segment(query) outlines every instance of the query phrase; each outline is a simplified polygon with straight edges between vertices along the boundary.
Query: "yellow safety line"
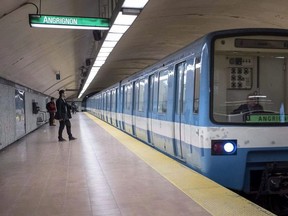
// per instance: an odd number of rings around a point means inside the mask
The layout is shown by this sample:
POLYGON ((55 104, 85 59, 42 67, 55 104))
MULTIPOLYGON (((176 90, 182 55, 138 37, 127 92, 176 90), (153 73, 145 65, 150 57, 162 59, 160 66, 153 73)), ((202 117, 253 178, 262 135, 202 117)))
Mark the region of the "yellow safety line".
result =
POLYGON ((255 216, 266 215, 276 215, 249 201, 235 193, 227 189, 187 167, 145 144, 116 128, 88 113, 85 114, 114 137, 122 144, 144 161, 155 170, 191 198, 211 214, 217 216, 229 215, 238 216, 242 215, 244 216, 251 215, 255 216))

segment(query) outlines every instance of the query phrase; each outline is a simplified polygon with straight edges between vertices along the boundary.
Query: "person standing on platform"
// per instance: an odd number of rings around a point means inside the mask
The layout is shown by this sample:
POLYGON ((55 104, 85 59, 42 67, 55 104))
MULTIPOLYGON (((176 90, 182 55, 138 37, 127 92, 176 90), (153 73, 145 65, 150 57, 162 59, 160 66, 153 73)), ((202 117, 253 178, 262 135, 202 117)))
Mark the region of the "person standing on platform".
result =
POLYGON ((63 138, 62 133, 63 132, 65 125, 66 127, 67 133, 69 137, 69 140, 74 140, 77 138, 73 137, 73 136, 71 132, 71 123, 69 119, 72 118, 71 113, 71 107, 66 101, 65 91, 64 90, 60 90, 59 93, 59 97, 56 102, 57 112, 56 111, 56 116, 59 121, 60 125, 59 124, 58 139, 60 142, 65 141, 67 141, 63 138))
POLYGON ((51 97, 51 101, 46 104, 46 108, 49 113, 49 125, 52 126, 57 126, 54 123, 55 119, 56 107, 56 103, 55 105, 54 99, 55 98, 51 97))
POLYGON ((76 106, 75 102, 72 102, 71 106, 72 110, 72 113, 75 114, 77 110, 77 106, 76 106))

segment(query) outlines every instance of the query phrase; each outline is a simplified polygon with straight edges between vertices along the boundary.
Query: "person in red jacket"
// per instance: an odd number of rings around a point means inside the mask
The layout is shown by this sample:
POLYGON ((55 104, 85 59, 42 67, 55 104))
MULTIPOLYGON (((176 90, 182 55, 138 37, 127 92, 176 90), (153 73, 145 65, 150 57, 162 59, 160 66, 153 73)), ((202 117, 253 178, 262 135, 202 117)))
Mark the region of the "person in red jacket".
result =
POLYGON ((49 125, 52 126, 57 126, 54 123, 55 116, 56 110, 56 105, 54 101, 54 99, 52 96, 50 103, 49 101, 46 105, 46 108, 49 113, 50 116, 49 121, 49 125))

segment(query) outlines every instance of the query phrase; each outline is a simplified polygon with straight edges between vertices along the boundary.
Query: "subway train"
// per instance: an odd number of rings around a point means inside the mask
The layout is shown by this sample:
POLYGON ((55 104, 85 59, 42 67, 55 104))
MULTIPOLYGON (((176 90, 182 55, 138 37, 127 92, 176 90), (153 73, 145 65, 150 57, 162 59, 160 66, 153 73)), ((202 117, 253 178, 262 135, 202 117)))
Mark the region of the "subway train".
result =
POLYGON ((166 154, 216 182, 232 190, 244 192, 248 194, 267 195, 279 195, 287 199, 288 195, 288 116, 286 112, 288 105, 288 31, 280 29, 233 29, 209 33, 176 52, 166 57, 157 63, 121 81, 106 89, 91 96, 87 99, 86 106, 87 111, 99 118, 166 154))

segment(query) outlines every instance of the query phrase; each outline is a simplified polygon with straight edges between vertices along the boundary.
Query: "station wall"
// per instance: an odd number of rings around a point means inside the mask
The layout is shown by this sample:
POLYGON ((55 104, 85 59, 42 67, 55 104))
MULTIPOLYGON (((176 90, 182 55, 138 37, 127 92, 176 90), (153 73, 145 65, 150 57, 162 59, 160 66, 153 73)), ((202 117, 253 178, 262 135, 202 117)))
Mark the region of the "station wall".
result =
POLYGON ((46 111, 46 104, 49 99, 47 96, 22 86, 20 86, 9 81, 4 80, 0 79, 0 150, 8 146, 19 139, 45 124, 48 120, 48 114, 46 111))

